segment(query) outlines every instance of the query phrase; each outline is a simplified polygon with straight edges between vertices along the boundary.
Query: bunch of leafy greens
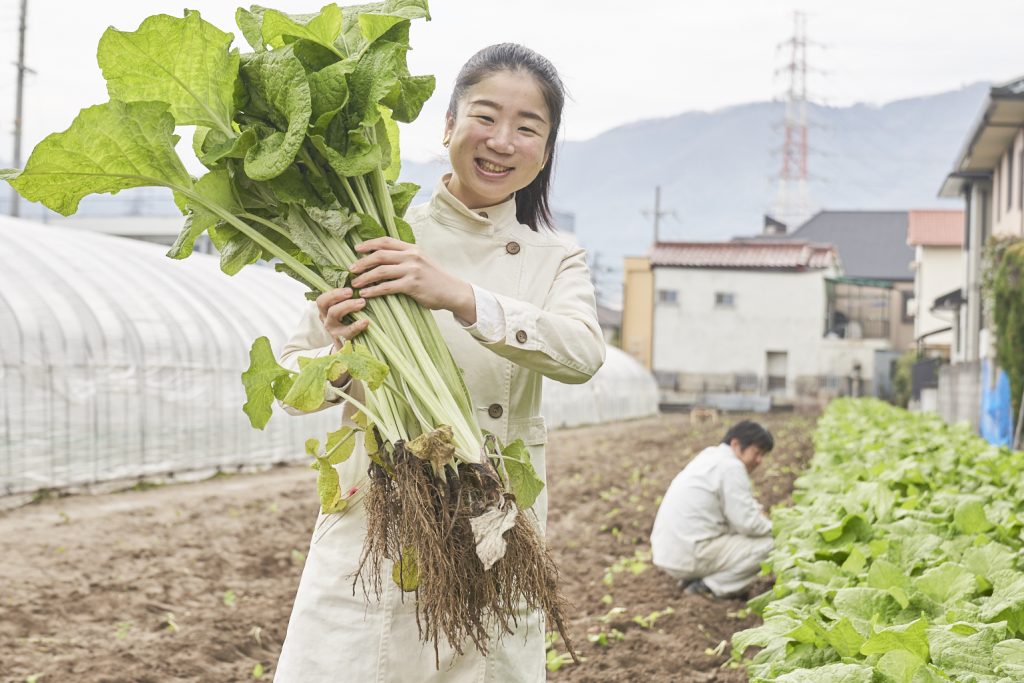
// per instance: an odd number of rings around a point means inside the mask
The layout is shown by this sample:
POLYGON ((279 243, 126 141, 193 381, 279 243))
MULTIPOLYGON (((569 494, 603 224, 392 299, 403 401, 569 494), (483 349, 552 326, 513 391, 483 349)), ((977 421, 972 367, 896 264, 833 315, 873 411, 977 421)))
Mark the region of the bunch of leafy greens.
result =
MULTIPOLYGON (((235 20, 254 51, 242 54, 230 47, 234 38, 187 10, 182 18, 160 15, 147 18, 136 31, 106 30, 97 53, 111 100, 82 110, 66 131, 49 135, 33 151, 24 169, 2 174, 22 196, 70 216, 84 196, 149 185, 169 188, 187 219, 168 256, 178 259, 191 255, 196 239, 205 232, 219 252, 221 269, 230 275, 262 259, 310 288, 309 298, 346 285, 359 243, 383 235, 413 243, 413 231, 402 218, 418 187, 399 180, 398 122, 412 122, 435 87, 433 76, 411 76, 406 63, 411 20, 429 17, 427 0, 387 0, 349 8, 328 4, 315 14, 290 15, 268 8, 239 9, 235 20), (209 172, 192 179, 175 151, 178 126, 194 126, 193 150, 209 172)), ((485 652, 492 622, 507 631, 515 620, 518 599, 545 610, 560 624, 553 566, 522 510, 531 507, 543 485, 521 440, 503 448, 481 430, 467 389, 430 312, 403 294, 370 299, 353 320, 372 319, 366 332, 337 353, 300 360, 298 372, 279 366, 266 337, 255 341, 243 380, 248 398, 244 410, 256 428, 268 422, 275 399, 305 411, 319 408, 329 391, 358 407, 355 424, 328 435, 323 452, 315 439, 306 443, 317 473, 323 512, 341 512, 347 503, 335 466, 352 455, 359 432, 371 459, 376 504, 367 503, 370 522, 362 563, 382 573, 385 561, 394 561, 399 585, 418 591, 422 633, 436 644, 439 630, 458 648, 466 636, 485 652), (363 402, 330 384, 346 373, 365 385, 363 402), (434 481, 401 482, 401 475, 422 476, 404 461, 418 461, 434 481), (401 524, 425 518, 416 506, 439 515, 433 523, 413 531, 401 524), (515 521, 502 573, 486 572, 507 550, 501 537, 515 521), (466 590, 452 597, 461 578, 466 590), (468 484, 462 472, 475 467, 468 484)))
POLYGON ((774 589, 750 602, 764 618, 763 625, 733 635, 734 658, 738 659, 752 646, 764 648, 747 663, 752 682, 932 683, 952 680, 980 683, 1007 683, 1024 680, 1024 573, 1021 562, 1024 486, 1024 453, 993 447, 972 434, 966 426, 949 427, 933 414, 912 414, 874 400, 834 401, 819 423, 815 436, 816 453, 809 472, 798 480, 794 506, 773 511, 776 544, 767 566, 777 577, 774 589))

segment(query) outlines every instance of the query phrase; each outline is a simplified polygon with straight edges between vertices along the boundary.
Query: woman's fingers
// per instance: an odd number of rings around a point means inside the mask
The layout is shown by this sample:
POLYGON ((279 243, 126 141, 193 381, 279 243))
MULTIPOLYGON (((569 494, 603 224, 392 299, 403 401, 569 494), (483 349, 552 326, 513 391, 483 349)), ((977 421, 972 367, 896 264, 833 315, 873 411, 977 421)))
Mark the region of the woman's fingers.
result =
POLYGON ((364 288, 382 281, 398 279, 408 274, 409 269, 408 265, 400 264, 398 265, 379 265, 352 280, 352 286, 359 288, 364 288))
POLYGON ((341 324, 344 317, 365 307, 365 299, 361 298, 349 298, 333 305, 328 309, 326 317, 328 322, 341 324))
POLYGON ((321 321, 326 323, 329 309, 336 304, 351 298, 353 293, 351 288, 337 288, 324 293, 317 297, 316 304, 318 308, 321 321))
POLYGON ((352 263, 350 267, 350 272, 354 274, 364 273, 382 265, 389 265, 398 264, 403 262, 415 254, 410 250, 386 250, 382 249, 363 257, 352 263))

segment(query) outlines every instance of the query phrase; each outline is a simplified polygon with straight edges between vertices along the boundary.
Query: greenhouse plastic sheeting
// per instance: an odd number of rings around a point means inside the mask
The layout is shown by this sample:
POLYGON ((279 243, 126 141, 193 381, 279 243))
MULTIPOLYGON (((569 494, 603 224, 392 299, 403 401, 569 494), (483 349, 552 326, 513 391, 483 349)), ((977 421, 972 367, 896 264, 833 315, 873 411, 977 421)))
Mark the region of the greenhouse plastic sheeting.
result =
POLYGON ((658 413, 658 392, 654 376, 629 355, 615 347, 608 347, 606 361, 595 377, 585 384, 574 385, 545 380, 543 398, 542 412, 549 427, 568 427, 649 416, 658 413))
POLYGON ((295 418, 275 408, 275 416, 263 432, 253 429, 241 409, 245 399, 239 373, 248 365, 248 349, 255 338, 264 334, 278 350, 305 307, 302 285, 266 267, 248 267, 232 278, 220 272, 216 258, 196 253, 184 262, 167 259, 164 246, 9 218, 0 218, 0 381, 0 495, 170 473, 266 464, 304 458, 304 440, 336 427, 339 417, 334 410, 295 418))
MULTIPOLYGON (((248 349, 255 338, 266 335, 278 352, 306 306, 301 285, 267 267, 250 266, 231 278, 219 271, 217 258, 197 253, 182 262, 168 259, 163 246, 0 216, 0 386, 0 495, 87 486, 105 482, 305 460, 303 442, 335 428, 340 415, 335 409, 296 418, 278 409, 264 431, 253 430, 241 408, 245 400, 239 374, 248 366, 248 349)), ((618 349, 609 348, 608 361, 591 382, 580 386, 545 382, 544 413, 553 427, 637 417, 657 412, 657 394, 652 376, 618 349)))

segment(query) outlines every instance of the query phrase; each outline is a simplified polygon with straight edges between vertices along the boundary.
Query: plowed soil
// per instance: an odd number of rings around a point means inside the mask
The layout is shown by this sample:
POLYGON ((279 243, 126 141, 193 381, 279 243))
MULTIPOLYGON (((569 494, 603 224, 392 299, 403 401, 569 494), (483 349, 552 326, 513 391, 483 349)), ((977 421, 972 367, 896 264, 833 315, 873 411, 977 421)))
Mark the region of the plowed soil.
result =
MULTIPOLYGON (((316 510, 314 473, 305 466, 287 466, 260 473, 223 476, 202 482, 99 495, 47 499, 0 515, 0 680, 13 683, 216 681, 270 680, 280 648, 316 510)), ((735 631, 758 623, 739 600, 717 601, 683 594, 674 581, 649 565, 649 535, 659 499, 675 474, 702 448, 718 442, 727 423, 691 424, 686 415, 672 414, 644 420, 553 432, 548 453, 551 499, 548 538, 562 572, 563 589, 575 607, 572 625, 584 663, 564 665, 549 674, 550 681, 722 683, 747 680, 741 668, 728 667, 728 649, 718 647, 735 631)), ((795 414, 759 417, 776 434, 777 447, 753 477, 759 497, 766 506, 787 500, 794 477, 810 457, 813 419, 795 414)), ((754 591, 771 585, 763 578, 754 591)), ((565 647, 555 642, 556 656, 565 647)))

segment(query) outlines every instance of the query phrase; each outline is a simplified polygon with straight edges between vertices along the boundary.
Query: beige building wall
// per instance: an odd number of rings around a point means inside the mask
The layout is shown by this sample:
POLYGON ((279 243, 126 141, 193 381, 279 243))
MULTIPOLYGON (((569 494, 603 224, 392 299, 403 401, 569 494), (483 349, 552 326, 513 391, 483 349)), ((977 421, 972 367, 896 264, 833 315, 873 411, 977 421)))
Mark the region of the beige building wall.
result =
MULTIPOLYGON (((927 333, 953 326, 952 312, 940 313, 937 317, 930 309, 936 298, 963 286, 964 272, 963 250, 957 246, 920 246, 916 246, 915 276, 915 338, 919 338, 927 333)), ((923 340, 925 347, 951 349, 953 342, 952 330, 932 335, 923 340)))
POLYGON ((913 298, 914 288, 914 282, 895 282, 891 291, 889 311, 889 341, 893 349, 900 350, 911 350, 914 346, 914 322, 907 309, 907 301, 913 298))
POLYGON ((621 337, 622 349, 649 370, 652 368, 652 347, 654 296, 653 274, 647 257, 625 257, 624 262, 624 283, 621 337))
POLYGON ((1024 129, 1020 129, 1003 154, 993 173, 992 202, 993 236, 1024 236, 1024 210, 1022 210, 1022 199, 1024 199, 1024 175, 1022 167, 1024 163, 1024 129))

